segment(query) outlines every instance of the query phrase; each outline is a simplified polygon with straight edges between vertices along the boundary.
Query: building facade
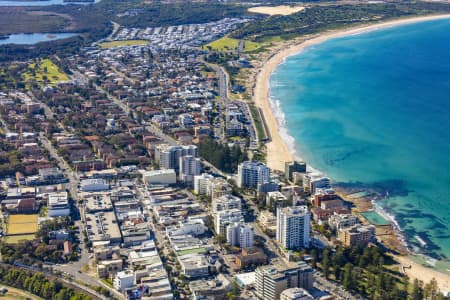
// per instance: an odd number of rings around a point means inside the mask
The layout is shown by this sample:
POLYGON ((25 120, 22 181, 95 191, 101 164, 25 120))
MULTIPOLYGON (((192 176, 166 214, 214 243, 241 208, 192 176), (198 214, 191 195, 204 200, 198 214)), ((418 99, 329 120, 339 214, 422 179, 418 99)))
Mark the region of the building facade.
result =
POLYGON ((270 181, 270 169, 266 165, 261 162, 255 161, 247 161, 242 163, 238 167, 238 171, 237 182, 239 187, 244 188, 252 188, 257 189, 260 184, 266 183, 270 181))
POLYGON ((279 244, 281 244, 286 249, 296 249, 305 247, 309 248, 310 232, 310 214, 307 206, 298 206, 294 207, 277 208, 277 227, 276 238, 279 244))

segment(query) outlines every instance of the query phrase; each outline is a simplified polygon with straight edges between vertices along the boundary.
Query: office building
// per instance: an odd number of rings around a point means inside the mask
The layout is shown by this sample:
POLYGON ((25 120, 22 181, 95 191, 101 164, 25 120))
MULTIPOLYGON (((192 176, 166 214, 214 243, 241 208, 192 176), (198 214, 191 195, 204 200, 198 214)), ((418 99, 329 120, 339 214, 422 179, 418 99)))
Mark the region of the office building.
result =
POLYGON ((58 217, 69 216, 70 214, 70 210, 67 192, 60 192, 56 193, 50 193, 48 196, 48 216, 51 217, 58 217))
POLYGON ((282 292, 290 288, 301 288, 309 290, 313 288, 313 269, 304 262, 296 263, 291 262, 287 264, 278 264, 258 267, 255 274, 256 280, 255 279, 256 294, 258 298, 265 300, 279 300, 282 292))
POLYGON ((244 188, 252 188, 257 189, 260 184, 268 183, 270 180, 270 169, 266 165, 261 162, 257 161, 247 161, 242 163, 238 166, 238 170, 237 183, 239 187, 244 188))
POLYGON ((306 206, 298 206, 294 207, 277 208, 277 225, 276 240, 286 249, 296 249, 304 247, 309 247, 310 231, 310 214, 306 206))

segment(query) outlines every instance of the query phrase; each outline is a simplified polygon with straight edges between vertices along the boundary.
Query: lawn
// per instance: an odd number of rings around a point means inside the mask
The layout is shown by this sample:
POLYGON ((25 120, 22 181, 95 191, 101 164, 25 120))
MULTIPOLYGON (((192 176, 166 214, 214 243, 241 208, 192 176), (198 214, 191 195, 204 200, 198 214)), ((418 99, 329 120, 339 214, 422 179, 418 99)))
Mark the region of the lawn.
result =
POLYGON ((49 85, 54 85, 58 82, 63 81, 68 81, 69 79, 68 75, 61 71, 58 66, 53 63, 50 59, 42 59, 37 65, 33 63, 29 65, 29 71, 24 74, 25 81, 33 80, 42 83, 46 81, 49 85))
POLYGON ((250 112, 254 121, 254 122, 256 129, 259 142, 260 141, 267 139, 261 117, 259 111, 257 107, 253 105, 249 105, 250 112))
POLYGON ((20 299, 18 300, 24 299, 22 300, 28 299, 35 300, 39 300, 43 299, 30 293, 26 291, 21 290, 8 286, 2 285, 0 286, 4 287, 9 291, 4 295, 0 295, 0 299, 9 300, 15 300, 20 299))
POLYGON ((180 256, 186 255, 189 254, 201 253, 205 253, 206 251, 206 249, 204 248, 193 248, 191 249, 187 249, 179 251, 177 251, 177 255, 180 256))
POLYGON ((23 215, 9 215, 8 220, 8 226, 7 235, 30 234, 37 232, 38 226, 38 216, 36 215, 27 215, 21 214, 23 215))
POLYGON ((148 44, 148 41, 146 40, 125 40, 121 41, 116 41, 100 43, 97 45, 102 48, 110 48, 117 47, 130 46, 139 45, 148 44))
MULTIPOLYGON (((211 42, 203 46, 203 48, 209 49, 210 47, 212 50, 223 51, 234 50, 238 48, 239 40, 227 37, 223 37, 219 39, 211 42)), ((261 44, 249 41, 244 40, 244 52, 248 52, 253 51, 261 47, 261 44)))
POLYGON ((37 237, 33 234, 26 234, 24 235, 4 236, 3 239, 4 243, 15 244, 21 241, 22 240, 32 240, 36 238, 37 237))

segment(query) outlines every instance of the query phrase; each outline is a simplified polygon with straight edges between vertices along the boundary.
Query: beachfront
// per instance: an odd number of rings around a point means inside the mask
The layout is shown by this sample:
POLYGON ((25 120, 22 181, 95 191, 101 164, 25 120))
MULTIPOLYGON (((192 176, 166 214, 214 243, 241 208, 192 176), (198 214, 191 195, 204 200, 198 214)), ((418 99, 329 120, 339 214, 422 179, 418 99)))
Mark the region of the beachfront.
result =
MULTIPOLYGON (((442 15, 438 16, 432 16, 398 20, 367 26, 363 26, 355 28, 329 32, 306 39, 277 52, 268 59, 261 69, 256 78, 256 87, 254 93, 254 98, 255 104, 261 108, 265 117, 267 126, 270 131, 272 139, 267 145, 267 163, 272 169, 283 170, 285 161, 291 160, 299 153, 294 153, 291 145, 286 142, 286 138, 282 132, 280 135, 280 125, 274 110, 273 104, 269 102, 269 80, 272 73, 281 62, 287 57, 296 54, 305 48, 315 44, 321 43, 329 39, 365 32, 398 25, 444 18, 449 18, 450 15, 442 15)), ((402 257, 402 264, 414 266, 414 274, 421 280, 427 282, 434 277, 437 279, 441 289, 448 290, 448 286, 449 276, 436 272, 429 268, 424 267, 419 264, 409 263, 408 257, 402 257), (419 272, 415 272, 416 268, 419 272), (429 270, 434 272, 427 272, 429 270)))

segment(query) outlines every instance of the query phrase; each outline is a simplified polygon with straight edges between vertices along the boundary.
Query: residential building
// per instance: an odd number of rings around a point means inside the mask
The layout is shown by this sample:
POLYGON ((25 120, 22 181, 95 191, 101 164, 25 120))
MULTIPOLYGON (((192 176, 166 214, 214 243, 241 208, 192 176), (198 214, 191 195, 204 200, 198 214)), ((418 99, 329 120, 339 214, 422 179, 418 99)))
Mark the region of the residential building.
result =
POLYGON ((216 233, 221 235, 226 236, 226 229, 228 225, 234 223, 239 222, 243 222, 244 220, 241 209, 229 209, 231 210, 220 211, 215 214, 215 227, 216 233))
POLYGON ((187 155, 179 158, 179 167, 180 181, 184 183, 187 186, 193 186, 194 184, 194 176, 200 175, 201 171, 201 163, 200 158, 192 156, 193 155, 187 155))
POLYGON ((242 248, 253 247, 254 237, 253 229, 251 226, 240 223, 234 223, 227 226, 226 231, 226 235, 227 241, 230 246, 238 246, 242 248))
POLYGON ((162 144, 157 146, 155 150, 155 160, 158 162, 161 169, 174 169, 178 174, 179 166, 179 158, 185 156, 190 155, 194 157, 198 157, 199 155, 198 151, 198 147, 194 145, 180 146, 170 146, 166 144, 162 144))
POLYGON ((258 267, 255 274, 256 280, 255 287, 256 285, 256 294, 258 298, 265 300, 276 300, 280 299, 280 296, 283 291, 290 288, 303 288, 309 290, 313 288, 313 269, 304 262, 296 263, 291 262, 286 264, 278 264, 258 267))
POLYGON ((239 187, 244 188, 252 188, 257 189, 258 185, 269 182, 270 178, 270 170, 264 163, 257 161, 247 161, 242 163, 238 166, 238 170, 237 183, 239 187))
POLYGON ((118 290, 123 293, 127 289, 133 287, 134 283, 134 275, 133 271, 129 270, 125 270, 127 271, 122 271, 117 273, 113 281, 113 286, 118 290))
POLYGON ((240 197, 234 196, 230 194, 226 194, 228 195, 224 195, 217 198, 213 198, 212 203, 212 212, 215 213, 221 211, 233 209, 237 209, 241 210, 242 208, 242 201, 240 197))
POLYGON ((375 233, 375 227, 371 225, 366 225, 356 224, 356 225, 346 228, 340 230, 339 234, 339 238, 344 246, 351 247, 357 245, 364 246, 368 244, 374 237, 375 233))
POLYGON ((297 249, 303 247, 309 247, 310 233, 310 214, 307 206, 298 206, 294 207, 277 208, 277 225, 276 240, 286 249, 297 249))
POLYGON ((207 191, 210 180, 211 180, 215 177, 207 173, 202 173, 204 174, 194 176, 194 192, 198 195, 203 195, 207 194, 207 191))
POLYGON ((280 300, 314 300, 314 297, 304 289, 302 288, 290 288, 283 291, 280 296, 280 300))
POLYGON ((306 163, 304 162, 293 161, 291 162, 285 162, 285 176, 286 180, 292 181, 294 172, 301 173, 306 173, 306 163))

